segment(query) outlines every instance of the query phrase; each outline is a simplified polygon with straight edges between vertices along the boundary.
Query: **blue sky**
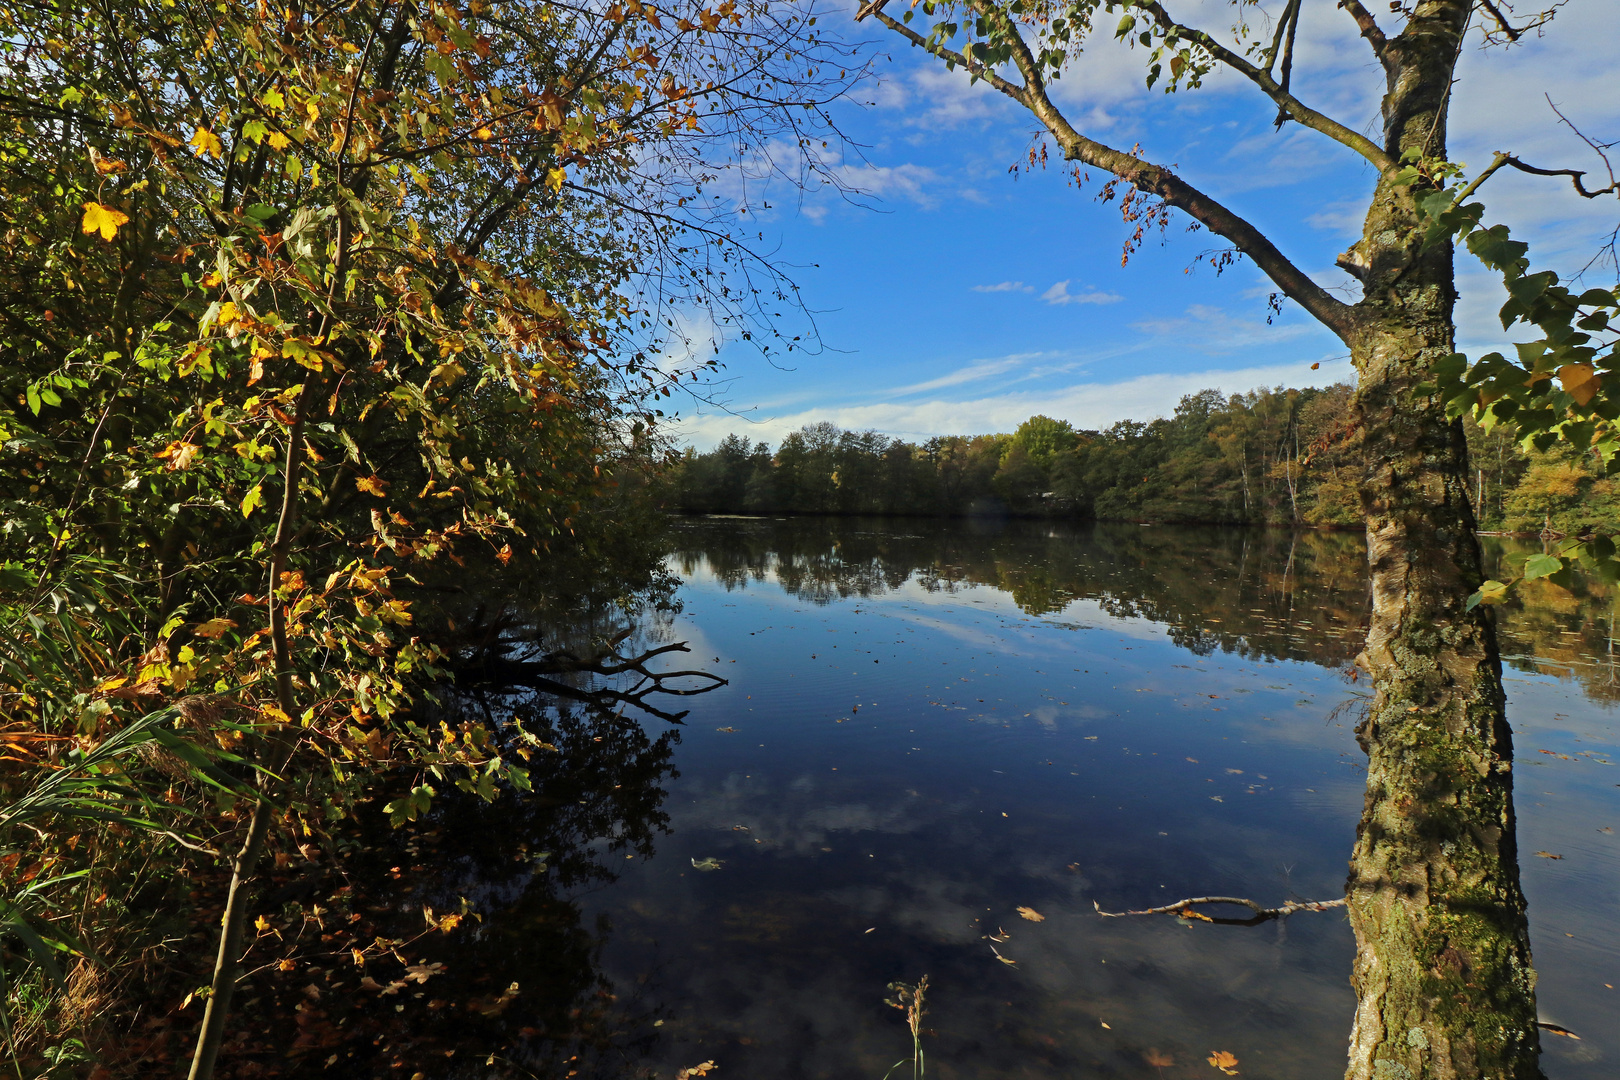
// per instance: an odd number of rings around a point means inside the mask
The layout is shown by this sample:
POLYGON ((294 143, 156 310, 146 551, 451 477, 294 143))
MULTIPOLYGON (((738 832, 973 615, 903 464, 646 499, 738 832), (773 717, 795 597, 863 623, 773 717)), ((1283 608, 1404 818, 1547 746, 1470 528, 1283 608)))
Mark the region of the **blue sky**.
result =
MULTIPOLYGON (((836 119, 862 150, 845 158, 839 175, 867 196, 851 203, 829 187, 806 192, 754 184, 730 188, 745 220, 797 281, 825 348, 770 363, 693 315, 689 335, 703 355, 718 335, 725 369, 713 395, 723 406, 681 402, 676 437, 706 448, 731 431, 775 444, 789 430, 822 420, 913 439, 935 434, 1007 431, 1037 412, 1089 427, 1167 414, 1182 395, 1211 386, 1230 392, 1268 385, 1321 385, 1354 379, 1344 346, 1291 303, 1267 325, 1269 282, 1246 262, 1217 273, 1197 257, 1218 243, 1178 215, 1121 267, 1121 247, 1132 228, 1097 197, 1106 175, 1076 188, 1060 160, 1014 178, 1008 168, 1025 157, 1038 124, 1015 104, 844 12, 845 34, 871 42, 880 81, 863 86, 836 110, 836 119)), ((1169 95, 1144 88, 1142 54, 1101 38, 1087 47, 1052 90, 1073 124, 1087 135, 1179 166, 1182 175, 1267 231, 1316 281, 1354 296, 1352 280, 1332 264, 1356 237, 1373 173, 1350 152, 1294 124, 1274 129, 1275 108, 1238 79, 1216 76, 1200 90, 1169 95)), ((1614 35, 1613 0, 1572 0, 1544 35, 1510 50, 1480 50, 1476 32, 1462 58, 1452 111, 1452 158, 1478 167, 1500 148, 1540 164, 1602 170, 1602 163, 1554 115, 1543 93, 1594 139, 1620 139, 1620 84, 1608 49, 1614 35)), ((1561 181, 1502 172, 1487 187, 1488 222, 1503 221, 1532 243, 1537 264, 1579 270, 1620 217, 1614 199, 1588 204, 1561 181)), ((1293 88, 1307 103, 1374 135, 1383 76, 1347 15, 1324 0, 1304 5, 1293 88)), ((1496 288, 1462 256, 1461 338, 1474 353, 1502 346, 1496 288)), ((1176 17, 1214 30, 1230 24, 1228 4, 1168 3, 1176 17)))

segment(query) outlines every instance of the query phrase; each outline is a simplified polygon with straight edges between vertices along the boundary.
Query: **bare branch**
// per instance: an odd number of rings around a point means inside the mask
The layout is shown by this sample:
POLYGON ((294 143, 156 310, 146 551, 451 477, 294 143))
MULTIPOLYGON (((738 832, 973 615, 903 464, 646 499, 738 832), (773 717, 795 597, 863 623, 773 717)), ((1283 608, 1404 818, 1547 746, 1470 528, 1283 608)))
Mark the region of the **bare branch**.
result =
POLYGON ((1577 193, 1586 199, 1594 199, 1613 192, 1620 196, 1620 182, 1611 182, 1608 186, 1590 191, 1585 188, 1581 178, 1587 175, 1586 171, 1565 168, 1551 169, 1533 166, 1511 155, 1504 155, 1502 163, 1525 173, 1544 176, 1569 176, 1577 193))
POLYGON ((1118 912, 1105 912, 1095 900, 1094 907, 1098 914, 1107 918, 1185 913, 1191 917, 1206 921, 1232 925, 1254 925, 1267 921, 1283 918, 1300 911, 1320 911, 1347 906, 1347 898, 1325 901, 1290 901, 1273 908, 1267 908, 1248 898, 1208 896, 1183 899, 1171 904, 1147 909, 1118 912), (1205 905, 1232 905, 1245 907, 1256 913, 1253 917, 1246 919, 1214 918, 1191 909, 1205 905))
POLYGON ((1385 54, 1388 42, 1386 37, 1371 14, 1358 0, 1340 0, 1338 6, 1347 11, 1356 22, 1362 37, 1368 41, 1377 57, 1387 64, 1385 54))
POLYGON ((1324 135, 1360 154, 1381 172, 1391 172, 1397 167, 1395 161, 1379 146, 1364 135, 1303 104, 1265 68, 1261 68, 1219 42, 1209 34, 1176 21, 1157 0, 1150 0, 1138 7, 1152 16, 1159 26, 1169 34, 1194 41, 1220 63, 1245 76, 1279 106, 1280 114, 1324 135))
MULTIPOLYGON (((1066 158, 1105 170, 1141 191, 1156 196, 1232 242, 1278 285, 1281 290, 1346 342, 1357 326, 1355 308, 1335 298, 1292 263, 1260 230, 1228 208, 1186 182, 1169 169, 1085 137, 1076 131, 1047 95, 1039 65, 1023 39, 1003 13, 994 8, 979 8, 988 18, 1000 19, 1011 46, 1013 59, 1026 84, 1020 87, 987 71, 981 76, 998 90, 1031 110, 1061 145, 1066 158)), ((876 16, 888 27, 936 56, 968 65, 962 55, 933 44, 879 11, 876 16)))

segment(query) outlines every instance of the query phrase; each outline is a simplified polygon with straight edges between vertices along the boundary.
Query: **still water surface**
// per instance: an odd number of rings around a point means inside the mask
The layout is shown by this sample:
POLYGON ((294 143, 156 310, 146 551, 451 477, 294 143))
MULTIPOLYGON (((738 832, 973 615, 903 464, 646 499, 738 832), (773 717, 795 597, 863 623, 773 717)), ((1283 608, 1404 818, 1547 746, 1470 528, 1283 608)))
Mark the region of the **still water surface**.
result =
MULTIPOLYGON (((1352 736, 1366 688, 1348 676, 1367 605, 1363 546, 1358 535, 1124 526, 710 519, 681 524, 669 565, 683 580, 680 611, 662 631, 730 685, 695 699, 678 736, 656 721, 621 746, 601 728, 561 728, 555 739, 586 768, 538 783, 552 848, 578 839, 538 876, 509 851, 517 824, 487 834, 508 876, 481 889, 483 978, 531 989, 502 1019, 525 1040, 510 1056, 557 1075, 660 1075, 712 1059, 727 1077, 879 1078, 911 1048, 901 1014, 883 1004, 891 982, 929 976, 928 1071, 941 1077, 1217 1077, 1205 1060, 1215 1050, 1235 1055, 1245 1078, 1338 1077, 1352 1014, 1352 934, 1339 910, 1246 928, 1166 918, 1106 919, 1097 914, 1214 893, 1263 901, 1340 897, 1362 800, 1363 758, 1352 736), (571 1023, 582 1028, 573 1059, 542 1047, 571 1023), (546 986, 568 986, 549 1022, 541 1006, 546 986)), ((1543 1017, 1583 1038, 1544 1037, 1551 1080, 1620 1076, 1620 802, 1611 590, 1579 581, 1572 590, 1539 582, 1501 612, 1511 718, 1517 739, 1519 827, 1543 1017)))

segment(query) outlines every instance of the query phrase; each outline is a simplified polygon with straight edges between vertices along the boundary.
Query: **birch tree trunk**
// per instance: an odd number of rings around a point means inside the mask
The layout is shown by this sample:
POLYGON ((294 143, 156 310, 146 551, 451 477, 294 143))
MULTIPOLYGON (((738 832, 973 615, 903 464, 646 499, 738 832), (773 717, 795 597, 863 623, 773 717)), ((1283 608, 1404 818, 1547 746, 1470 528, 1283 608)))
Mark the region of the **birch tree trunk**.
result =
MULTIPOLYGON (((1410 191, 1384 178, 1375 193, 1361 240, 1340 262, 1358 268, 1365 290, 1350 351, 1360 378, 1354 404, 1365 434, 1366 468, 1362 481, 1372 592, 1368 640, 1361 661, 1371 675, 1376 696, 1356 735, 1369 758, 1365 802, 1346 891, 1358 949, 1352 978, 1358 997, 1346 1080, 1404 1080, 1539 1077, 1537 1028, 1527 920, 1517 861, 1511 775, 1512 753, 1492 611, 1464 608, 1483 577, 1474 514, 1468 500, 1468 460, 1461 422, 1447 419, 1441 402, 1412 392, 1453 348, 1454 275, 1450 246, 1424 247, 1410 191)), ((1384 113, 1386 149, 1393 156, 1414 147, 1428 157, 1444 157, 1450 80, 1471 5, 1463 0, 1436 0, 1419 6, 1430 32, 1392 40, 1384 113)))

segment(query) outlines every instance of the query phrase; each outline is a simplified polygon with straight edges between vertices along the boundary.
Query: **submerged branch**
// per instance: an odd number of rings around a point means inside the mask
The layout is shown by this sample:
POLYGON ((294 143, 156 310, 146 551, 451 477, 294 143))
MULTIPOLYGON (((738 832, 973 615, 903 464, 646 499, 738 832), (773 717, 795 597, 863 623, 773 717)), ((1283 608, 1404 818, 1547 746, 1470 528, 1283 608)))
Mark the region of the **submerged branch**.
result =
POLYGON ((1193 918, 1225 925, 1253 925, 1285 917, 1300 911, 1320 911, 1348 906, 1346 898, 1324 901, 1290 901, 1273 908, 1267 908, 1250 899, 1235 897, 1206 896, 1183 899, 1168 905, 1146 909, 1117 912, 1104 911, 1095 900, 1094 907, 1099 915, 1109 918, 1163 914, 1184 914, 1193 918), (1193 910, 1197 906, 1212 904, 1236 905, 1248 908, 1256 913, 1248 919, 1214 918, 1193 910))

